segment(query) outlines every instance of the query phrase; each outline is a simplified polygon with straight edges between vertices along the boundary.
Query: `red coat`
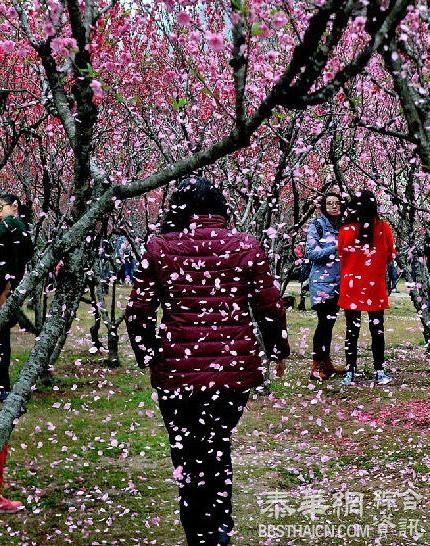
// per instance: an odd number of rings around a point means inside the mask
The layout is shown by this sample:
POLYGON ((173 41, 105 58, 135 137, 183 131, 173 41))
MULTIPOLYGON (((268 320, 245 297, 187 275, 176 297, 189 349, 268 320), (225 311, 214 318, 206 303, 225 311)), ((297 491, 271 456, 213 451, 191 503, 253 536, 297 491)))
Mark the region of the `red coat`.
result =
POLYGON ((358 235, 359 224, 350 224, 342 227, 339 232, 338 245, 338 252, 340 259, 340 271, 341 275, 339 305, 344 309, 362 311, 375 311, 389 308, 386 281, 386 266, 395 258, 395 249, 392 231, 388 223, 382 220, 376 220, 374 231, 374 247, 370 252, 355 242, 358 235))
POLYGON ((268 356, 274 359, 285 358, 289 353, 286 326, 286 312, 279 290, 274 284, 267 259, 257 240, 253 236, 228 229, 224 218, 220 216, 198 216, 188 232, 173 232, 150 238, 145 255, 135 277, 135 282, 126 311, 126 322, 129 335, 139 366, 150 365, 152 386, 170 390, 189 385, 219 388, 225 386, 235 389, 245 389, 262 383, 261 349, 257 341, 249 307, 259 325, 268 356), (158 338, 156 334, 156 310, 161 303, 163 314, 158 338))

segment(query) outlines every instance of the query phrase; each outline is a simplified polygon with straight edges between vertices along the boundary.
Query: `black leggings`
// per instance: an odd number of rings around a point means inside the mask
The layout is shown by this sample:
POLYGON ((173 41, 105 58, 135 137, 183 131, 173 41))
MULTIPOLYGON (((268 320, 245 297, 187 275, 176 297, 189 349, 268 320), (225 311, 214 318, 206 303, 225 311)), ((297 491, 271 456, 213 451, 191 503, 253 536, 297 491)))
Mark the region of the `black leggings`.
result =
POLYGON ((233 428, 237 425, 249 396, 249 392, 223 390, 213 399, 215 391, 181 392, 182 397, 174 396, 163 399, 167 395, 158 389, 160 410, 169 435, 172 461, 175 469, 179 469, 180 517, 189 546, 216 546, 219 528, 229 532, 233 528, 232 509, 232 481, 231 436, 233 428))
MULTIPOLYGON (((361 323, 361 311, 345 310, 346 326, 345 348, 347 371, 355 371, 357 364, 357 346, 361 323)), ((382 370, 384 362, 384 351, 385 347, 384 330, 384 311, 368 311, 369 325, 372 341, 371 347, 372 351, 375 370, 382 370)))
POLYGON ((327 302, 318 304, 313 308, 317 311, 318 322, 313 339, 313 358, 316 360, 326 360, 330 355, 330 350, 332 339, 332 333, 334 325, 336 321, 339 308, 337 304, 337 300, 331 300, 327 302))

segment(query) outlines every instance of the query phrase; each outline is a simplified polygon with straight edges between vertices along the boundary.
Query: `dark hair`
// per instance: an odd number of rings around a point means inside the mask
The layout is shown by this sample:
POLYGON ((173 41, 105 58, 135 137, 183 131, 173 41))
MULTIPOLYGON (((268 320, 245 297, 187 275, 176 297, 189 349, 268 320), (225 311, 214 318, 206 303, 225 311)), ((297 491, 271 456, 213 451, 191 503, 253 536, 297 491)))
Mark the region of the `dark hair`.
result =
POLYGON ((164 233, 175 231, 181 231, 189 226, 193 215, 203 215, 207 214, 216 215, 220 215, 229 220, 229 214, 227 202, 221 190, 213 185, 206 179, 198 176, 188 178, 180 182, 177 188, 172 194, 169 203, 169 209, 165 216, 161 226, 161 232, 164 233))
POLYGON ((359 230, 357 238, 360 245, 368 244, 370 248, 374 246, 374 230, 375 220, 379 219, 377 202, 374 193, 369 190, 363 190, 356 193, 351 199, 346 212, 345 224, 358 223, 359 225, 359 230))
POLYGON ((21 218, 29 225, 32 221, 32 211, 31 206, 27 205, 23 205, 20 199, 17 195, 10 193, 0 192, 0 203, 3 203, 7 205, 11 205, 16 202, 18 206, 18 213, 21 218))

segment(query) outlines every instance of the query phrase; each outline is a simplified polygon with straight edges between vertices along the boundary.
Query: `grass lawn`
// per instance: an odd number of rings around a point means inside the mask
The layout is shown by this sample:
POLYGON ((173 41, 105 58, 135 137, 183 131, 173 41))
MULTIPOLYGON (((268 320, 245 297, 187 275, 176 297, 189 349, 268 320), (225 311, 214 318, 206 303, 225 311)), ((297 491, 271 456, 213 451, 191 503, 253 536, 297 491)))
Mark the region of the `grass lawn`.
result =
MULTIPOLYGON (((279 545, 395 545, 430 544, 430 526, 427 516, 430 506, 430 457, 428 446, 430 415, 430 370, 418 321, 407 296, 395 295, 386 316, 387 366, 394 378, 392 385, 374 388, 371 379, 370 335, 364 321, 360 345, 360 367, 366 373, 355 387, 343 388, 338 377, 322 384, 309 381, 311 339, 316 317, 310 312, 289 311, 290 338, 293 350, 285 377, 272 383, 270 396, 253 394, 234 438, 234 499, 236 530, 232 543, 238 546, 279 545), (312 539, 311 532, 324 533, 312 539)), ((27 414, 22 417, 12 435, 6 494, 12 498, 25 500, 26 510, 14 516, 1 516, 0 545, 144 545, 185 546, 185 540, 179 523, 176 486, 172 478, 168 441, 156 403, 152 399, 148 375, 136 369, 125 332, 121 331, 122 367, 112 371, 102 366, 97 356, 89 354, 88 329, 91 322, 87 304, 82 305, 65 349, 55 369, 54 389, 36 388, 27 414)), ((13 377, 18 373, 31 345, 31 336, 13 330, 13 377)), ((343 363, 343 318, 335 326, 333 349, 335 363, 343 363)), ((129 288, 120 289, 123 304, 129 288)))

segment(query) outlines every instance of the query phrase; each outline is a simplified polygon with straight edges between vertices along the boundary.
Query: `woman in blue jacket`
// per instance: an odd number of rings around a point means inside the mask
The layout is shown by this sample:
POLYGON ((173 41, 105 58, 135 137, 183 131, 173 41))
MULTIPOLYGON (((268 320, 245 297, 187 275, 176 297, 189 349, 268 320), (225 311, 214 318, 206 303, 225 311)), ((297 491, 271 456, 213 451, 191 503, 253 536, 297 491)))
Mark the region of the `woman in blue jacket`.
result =
POLYGON ((310 375, 311 379, 323 380, 335 373, 344 373, 344 370, 339 370, 334 367, 330 357, 330 349, 332 338, 332 331, 337 318, 340 277, 339 259, 337 252, 337 241, 342 212, 342 203, 340 194, 330 192, 323 197, 321 205, 321 215, 309 225, 307 235, 306 256, 312 266, 309 277, 309 286, 312 309, 317 311, 318 322, 313 339, 313 363, 310 375))

